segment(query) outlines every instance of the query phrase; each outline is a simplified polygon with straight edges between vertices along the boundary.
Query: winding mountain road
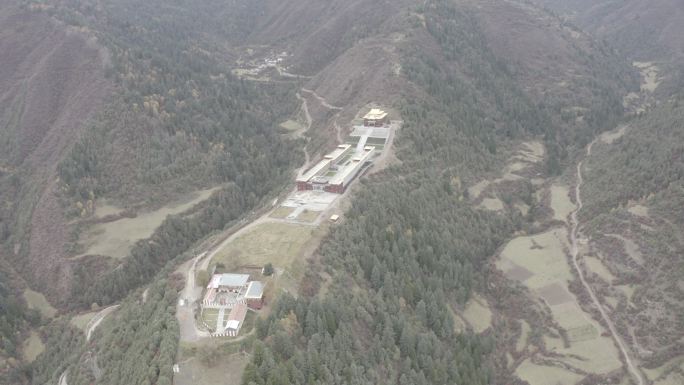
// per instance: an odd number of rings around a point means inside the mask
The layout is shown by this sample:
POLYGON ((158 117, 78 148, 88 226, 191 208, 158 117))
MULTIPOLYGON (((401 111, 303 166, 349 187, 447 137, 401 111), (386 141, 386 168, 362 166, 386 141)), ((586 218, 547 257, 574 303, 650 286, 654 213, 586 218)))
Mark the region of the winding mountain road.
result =
POLYGON ((118 305, 112 305, 102 310, 94 317, 89 322, 86 328, 86 341, 89 341, 92 335, 95 330, 104 319, 106 316, 120 306, 118 305))
POLYGON ((628 350, 618 333, 612 321, 602 305, 591 287, 586 280, 583 272, 579 265, 579 247, 578 243, 579 233, 579 226, 578 213, 583 207, 583 203, 581 197, 581 190, 583 183, 582 167, 584 162, 591 154, 592 148, 599 138, 595 138, 587 147, 585 158, 577 164, 577 183, 575 187, 575 193, 577 208, 571 213, 570 230, 569 230, 571 245, 571 254, 574 268, 579 276, 581 282, 585 289, 589 294, 594 304, 598 309, 612 336, 619 348, 629 371, 636 381, 637 385, 644 385, 645 383, 640 372, 633 363, 628 350))

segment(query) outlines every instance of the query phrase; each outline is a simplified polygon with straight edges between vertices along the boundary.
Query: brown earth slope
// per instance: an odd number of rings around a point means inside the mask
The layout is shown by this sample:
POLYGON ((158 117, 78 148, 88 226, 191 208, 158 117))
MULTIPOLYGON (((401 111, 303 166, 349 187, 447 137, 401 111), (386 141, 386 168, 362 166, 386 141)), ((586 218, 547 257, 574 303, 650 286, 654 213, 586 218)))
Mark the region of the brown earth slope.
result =
POLYGON ((598 1, 588 0, 539 0, 542 4, 561 13, 569 15, 575 23, 602 38, 606 39, 636 60, 661 60, 665 57, 675 56, 679 60, 684 59, 684 3, 679 0, 629 0, 625 1, 607 0, 598 1))
POLYGON ((21 245, 16 238, 14 250, 16 261, 27 256, 29 262, 16 264, 30 280, 35 288, 45 293, 54 300, 69 287, 69 265, 61 258, 65 255, 63 247, 69 236, 69 230, 56 195, 57 180, 56 167, 68 149, 78 137, 84 123, 98 108, 111 89, 111 85, 104 79, 103 55, 97 45, 78 32, 57 24, 44 15, 23 11, 4 4, 0 9, 0 53, 0 102, 1 120, 5 128, 2 135, 4 155, 0 161, 9 165, 21 182, 14 202, 16 220, 30 232, 21 245))

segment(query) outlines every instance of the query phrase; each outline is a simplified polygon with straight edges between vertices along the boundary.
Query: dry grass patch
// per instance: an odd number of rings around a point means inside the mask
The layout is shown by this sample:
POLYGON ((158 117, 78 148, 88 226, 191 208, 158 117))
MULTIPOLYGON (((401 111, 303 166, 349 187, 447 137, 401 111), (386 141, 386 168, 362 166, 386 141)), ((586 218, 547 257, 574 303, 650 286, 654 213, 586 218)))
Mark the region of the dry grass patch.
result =
POLYGON ((615 277, 602 262, 600 259, 594 256, 585 256, 584 259, 585 265, 586 263, 587 270, 598 275, 600 278, 609 283, 613 281, 615 277))
POLYGON ((304 130, 305 128, 302 124, 296 121, 292 120, 288 120, 280 124, 280 128, 281 127, 286 130, 291 132, 295 132, 300 130, 304 130))
POLYGON ((473 199, 477 199, 484 190, 489 186, 491 182, 487 180, 483 180, 474 185, 469 188, 468 189, 469 196, 473 199))
POLYGON ((293 212, 294 212, 295 208, 291 207, 290 207, 281 206, 276 209, 269 215, 271 218, 282 219, 286 218, 288 216, 293 212))
POLYGON ((45 350, 45 346, 39 336, 37 332, 31 331, 29 338, 24 342, 22 347, 24 360, 27 362, 33 362, 37 356, 41 354, 45 350))
POLYGON ((297 216, 297 220, 304 222, 313 223, 318 218, 321 213, 322 212, 318 211, 305 210, 297 216))
MULTIPOLYGON (((140 213, 134 218, 124 218, 111 222, 95 225, 83 233, 80 238, 80 243, 85 246, 86 252, 76 257, 88 255, 103 255, 115 258, 122 258, 127 256, 133 245, 139 240, 149 238, 154 232, 169 215, 179 214, 190 209, 195 205, 209 198, 219 187, 200 191, 188 195, 182 200, 176 203, 168 205, 158 210, 145 213, 140 213)), ((111 206, 105 210, 110 211, 114 210, 111 206)))
POLYGON ((516 369, 515 374, 521 379, 528 382, 531 385, 573 385, 580 381, 584 377, 580 375, 559 367, 538 365, 533 363, 528 359, 527 359, 516 369))
POLYGON ((91 313, 87 313, 74 316, 70 321, 71 324, 81 330, 85 332, 88 324, 98 313, 99 312, 89 312, 91 313))
POLYGON ((463 313, 463 316, 468 323, 472 326, 475 332, 480 333, 491 327, 492 317, 492 313, 485 299, 475 294, 468 302, 463 313))
POLYGON ((575 210, 575 206, 570 199, 568 194, 569 190, 567 186, 564 186, 555 184, 550 187, 551 197, 551 207, 554 212, 554 216, 553 217, 555 220, 566 221, 569 214, 574 210, 575 210))
POLYGON ((492 211, 503 211, 504 209, 504 205, 502 201, 500 199, 496 198, 487 198, 482 201, 482 203, 477 207, 492 211))
POLYGON ((648 217, 649 215, 649 211, 648 207, 641 205, 635 205, 630 207, 629 206, 628 211, 632 214, 638 216, 644 217, 648 217))
POLYGON ((57 310, 47 301, 43 294, 37 292, 30 289, 26 289, 23 293, 23 296, 28 305, 29 308, 37 310, 44 316, 48 318, 52 318, 56 314, 57 310))
POLYGON ((323 229, 309 226, 278 222, 268 222, 256 226, 240 236, 220 250, 212 262, 224 264, 228 270, 244 265, 255 265, 262 266, 271 262, 276 268, 284 268, 292 270, 299 270, 295 263, 301 259, 303 251, 308 244, 321 237, 323 229))

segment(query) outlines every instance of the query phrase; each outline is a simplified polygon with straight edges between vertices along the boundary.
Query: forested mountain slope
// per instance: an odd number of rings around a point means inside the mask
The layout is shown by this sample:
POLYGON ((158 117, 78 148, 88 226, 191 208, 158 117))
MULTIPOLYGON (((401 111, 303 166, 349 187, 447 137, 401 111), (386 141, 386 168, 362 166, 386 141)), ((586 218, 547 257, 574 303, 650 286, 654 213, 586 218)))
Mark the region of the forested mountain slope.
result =
MULTIPOLYGON (((473 294, 492 295, 490 259, 515 232, 542 226, 543 209, 529 180, 516 177, 495 193, 504 197, 501 210, 484 210, 473 203, 468 186, 499 173, 525 140, 542 148, 535 177, 547 178, 564 172, 595 134, 610 129, 622 115, 622 96, 636 87, 634 71, 612 48, 525 1, 458 1, 172 0, 82 0, 25 1, 20 14, 59 21, 60 28, 77 28, 103 55, 109 95, 105 103, 89 108, 91 119, 52 162, 55 173, 52 205, 43 210, 65 222, 50 242, 50 261, 34 271, 29 262, 44 254, 13 246, 40 236, 20 218, 2 216, 8 257, 33 287, 43 290, 64 314, 115 303, 121 305, 87 344, 64 316, 39 329, 47 348, 23 373, 26 383, 56 383, 68 372, 68 384, 171 383, 179 329, 174 315, 181 278, 170 273, 192 255, 199 242, 239 222, 249 212, 270 203, 279 190, 291 187, 292 169, 302 163, 302 148, 319 153, 333 140, 332 123, 346 124, 369 102, 381 102, 405 122, 396 140, 397 163, 362 180, 343 223, 335 227, 309 262, 299 292, 275 297, 269 314, 257 320, 254 335, 238 344, 252 355, 243 377, 243 384, 465 384, 514 383, 518 381, 495 337, 509 326, 501 317, 487 335, 478 335, 456 321, 473 294), (186 192, 218 186, 218 191, 203 203, 165 220, 149 238, 138 241, 122 259, 83 252, 74 240, 92 226, 161 207, 186 192), (304 140, 281 134, 277 124, 297 113, 298 99, 317 94, 336 107, 311 106, 315 121, 304 140), (290 75, 275 74, 267 81, 250 81, 233 74, 248 60, 260 60, 282 50, 288 53, 284 63, 290 75), (105 198, 128 210, 104 219, 94 213, 105 198), (51 291, 54 279, 64 279, 64 285, 51 291)), ((33 178, 31 171, 22 171, 2 185, 14 213, 27 213, 11 182, 33 178)))
POLYGON ((675 363, 682 358, 684 342, 682 327, 684 323, 684 307, 681 300, 684 296, 681 275, 684 270, 684 237, 683 207, 684 193, 684 113, 681 99, 664 103, 646 116, 631 122, 622 136, 608 143, 600 140, 588 161, 585 199, 587 203, 583 218, 590 241, 591 252, 610 272, 606 275, 594 275, 591 281, 601 292, 602 300, 608 303, 616 319, 619 330, 647 371, 648 377, 658 383, 681 379, 682 368, 675 363))

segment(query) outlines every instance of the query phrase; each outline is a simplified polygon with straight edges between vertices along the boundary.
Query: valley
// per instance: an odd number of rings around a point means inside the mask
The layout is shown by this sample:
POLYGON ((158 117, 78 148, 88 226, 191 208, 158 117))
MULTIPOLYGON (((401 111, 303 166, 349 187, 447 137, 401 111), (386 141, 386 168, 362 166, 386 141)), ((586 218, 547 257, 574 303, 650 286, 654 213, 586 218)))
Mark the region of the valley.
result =
POLYGON ((0 48, 9 53, 0 58, 0 307, 0 384, 29 385, 215 384, 220 385, 350 384, 673 385, 684 379, 683 226, 684 213, 681 42, 676 33, 681 13, 673 2, 624 1, 486 0, 369 1, 265 0, 255 1, 11 0, 0 7, 0 48))

